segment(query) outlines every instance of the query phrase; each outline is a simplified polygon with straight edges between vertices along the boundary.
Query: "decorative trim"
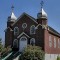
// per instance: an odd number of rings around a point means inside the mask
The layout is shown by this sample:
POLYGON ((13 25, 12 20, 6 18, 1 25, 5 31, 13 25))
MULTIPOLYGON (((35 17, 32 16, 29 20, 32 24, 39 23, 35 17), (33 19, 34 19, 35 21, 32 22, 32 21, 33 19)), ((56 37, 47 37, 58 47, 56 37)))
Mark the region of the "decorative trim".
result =
POLYGON ((26 34, 27 33, 22 32, 17 38, 21 37, 23 34, 30 38, 31 37, 26 34))
POLYGON ((19 28, 17 28, 19 27, 14 27, 14 34, 15 36, 17 32, 17 36, 19 34, 19 28), (16 28, 18 29, 18 30, 16 33, 15 31, 16 28))
POLYGON ((22 38, 25 38, 26 40, 28 39, 24 36, 23 35, 20 39, 20 42, 22 38))
POLYGON ((24 30, 27 26, 27 24, 25 23, 24 24, 23 22, 22 27, 24 30), (25 25, 25 26, 24 27, 24 25, 25 25))
POLYGON ((36 32, 34 30, 34 33, 32 33, 31 29, 32 31, 32 27, 34 27, 35 30, 35 26, 36 25, 32 25, 30 28, 30 34, 31 34, 35 34, 36 32))
POLYGON ((11 30, 9 31, 14 31, 9 27, 8 27, 3 31, 6 32, 8 28, 9 29, 11 30))
POLYGON ((38 28, 39 25, 42 26, 41 24, 38 24, 35 28, 35 29, 39 29, 38 28))

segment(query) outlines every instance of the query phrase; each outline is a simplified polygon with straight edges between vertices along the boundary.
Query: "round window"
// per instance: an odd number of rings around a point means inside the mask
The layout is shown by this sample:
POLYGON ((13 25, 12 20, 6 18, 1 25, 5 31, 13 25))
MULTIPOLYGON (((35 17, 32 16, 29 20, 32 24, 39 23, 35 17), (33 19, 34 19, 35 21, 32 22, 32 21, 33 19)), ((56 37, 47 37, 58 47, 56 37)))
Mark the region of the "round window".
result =
POLYGON ((24 24, 23 22, 22 27, 24 30, 27 26, 27 24, 25 23, 24 24))

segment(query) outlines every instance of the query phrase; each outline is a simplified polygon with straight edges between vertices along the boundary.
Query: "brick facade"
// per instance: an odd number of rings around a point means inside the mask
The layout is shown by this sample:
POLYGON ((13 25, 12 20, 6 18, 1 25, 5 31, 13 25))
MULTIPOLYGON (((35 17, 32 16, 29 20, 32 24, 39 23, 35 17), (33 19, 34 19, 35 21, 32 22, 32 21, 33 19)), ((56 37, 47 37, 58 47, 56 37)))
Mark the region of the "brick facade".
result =
MULTIPOLYGON (((29 38, 26 36, 28 40, 28 44, 30 44, 30 40, 31 38, 35 38, 35 45, 42 47, 42 48, 46 53, 52 53, 52 54, 55 54, 58 53, 58 54, 60 53, 60 48, 58 48, 58 39, 60 39, 60 34, 59 35, 55 34, 55 32, 54 33, 50 31, 49 32, 48 25, 47 25, 47 19, 42 19, 41 17, 40 19, 36 19, 28 15, 29 14, 24 13, 19 17, 16 22, 14 22, 11 24, 11 27, 10 24, 11 22, 9 23, 9 22, 7 22, 7 25, 9 25, 9 26, 7 26, 7 28, 5 32, 5 45, 6 47, 8 46, 11 45, 11 47, 13 47, 13 41, 14 41, 14 39, 17 39, 19 43, 19 40, 21 37, 17 38, 23 32, 26 33, 30 38, 29 38), (38 28, 36 29, 36 33, 35 34, 30 34, 30 28, 32 25, 35 25, 36 28, 38 28), (14 36, 14 28, 17 27, 19 28, 19 34, 17 36, 14 36), (49 37, 50 35, 52 36, 52 47, 49 47, 49 37), (54 48, 54 37, 56 37, 56 44, 57 44, 57 47, 56 48, 54 48), (24 29, 22 28, 22 24, 25 23, 27 24, 27 28, 24 29), (8 27, 10 27, 8 28, 8 27), (13 30, 11 31, 11 30, 13 30)), ((24 34, 22 36, 25 36, 24 34)), ((18 45, 19 45, 19 44, 18 45)))

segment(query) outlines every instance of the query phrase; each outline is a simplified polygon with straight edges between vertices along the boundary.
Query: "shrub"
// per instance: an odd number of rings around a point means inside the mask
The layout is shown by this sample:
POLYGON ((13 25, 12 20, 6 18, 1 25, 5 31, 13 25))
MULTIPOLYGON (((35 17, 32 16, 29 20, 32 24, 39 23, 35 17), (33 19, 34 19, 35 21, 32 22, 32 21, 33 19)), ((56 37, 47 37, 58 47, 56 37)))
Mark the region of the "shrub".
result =
POLYGON ((8 48, 3 48, 3 50, 1 52, 1 57, 4 57, 8 55, 12 50, 10 47, 6 47, 8 48))
POLYGON ((57 60, 60 60, 60 57, 58 56, 57 55, 57 60))
POLYGON ((25 47, 25 49, 20 57, 20 59, 18 60, 32 60, 30 59, 34 60, 38 60, 36 59, 40 60, 44 60, 44 53, 42 49, 40 48, 42 47, 28 45, 26 49, 25 47))

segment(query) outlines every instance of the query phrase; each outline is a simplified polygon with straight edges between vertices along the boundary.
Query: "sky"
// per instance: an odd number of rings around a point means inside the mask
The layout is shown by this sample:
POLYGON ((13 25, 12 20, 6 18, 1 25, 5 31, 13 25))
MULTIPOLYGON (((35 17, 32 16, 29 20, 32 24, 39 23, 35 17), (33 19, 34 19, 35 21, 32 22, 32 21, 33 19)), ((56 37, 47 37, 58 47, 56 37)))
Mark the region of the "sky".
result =
MULTIPOLYGON (((17 18, 24 12, 25 12, 35 18, 37 18, 37 13, 39 13, 41 9, 41 5, 40 4, 41 0, 0 0, 0 38, 2 38, 3 43, 5 40, 5 32, 4 31, 7 27, 7 20, 8 16, 12 15, 11 14, 11 10, 12 12, 11 6, 14 5, 14 14, 15 14, 17 18)), ((50 26, 60 33, 60 0, 43 0, 44 2, 43 8, 47 14, 48 16, 48 25, 50 26)))

